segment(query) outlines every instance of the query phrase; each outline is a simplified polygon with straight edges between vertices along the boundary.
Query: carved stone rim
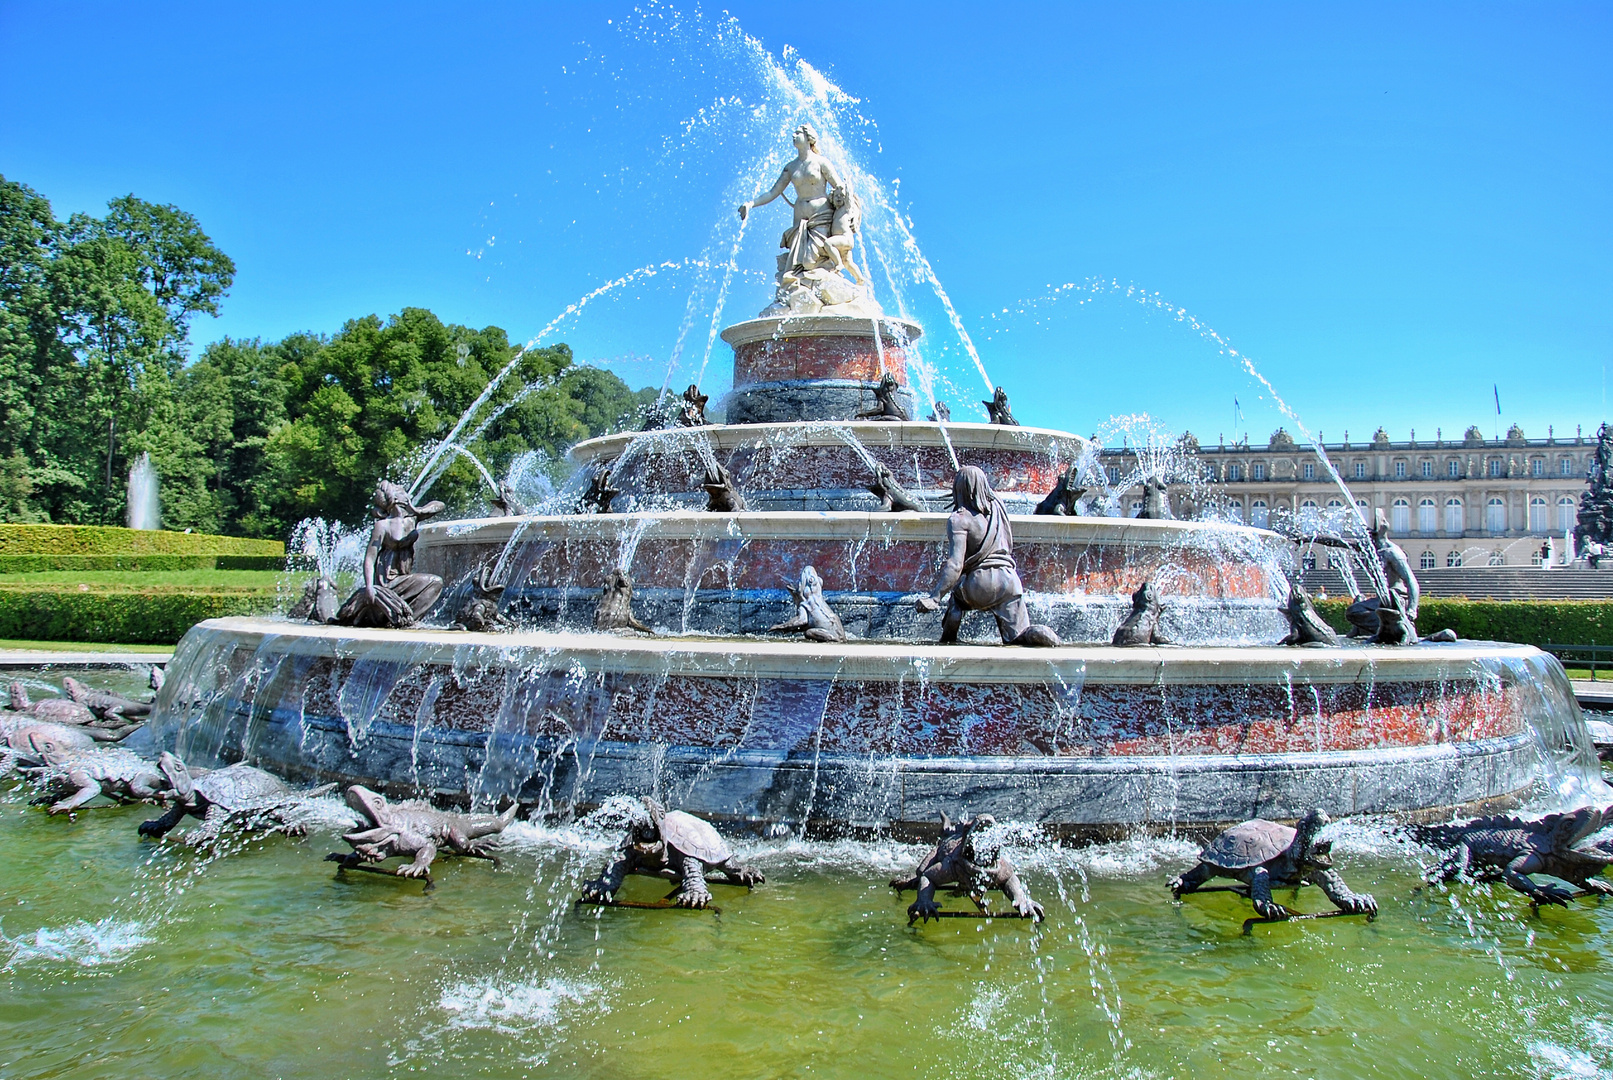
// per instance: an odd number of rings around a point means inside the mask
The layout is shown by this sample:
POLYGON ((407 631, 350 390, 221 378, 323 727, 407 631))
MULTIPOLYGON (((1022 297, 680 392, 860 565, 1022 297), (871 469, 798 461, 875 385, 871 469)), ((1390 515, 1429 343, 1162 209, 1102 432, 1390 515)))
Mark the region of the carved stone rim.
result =
POLYGON ((1475 664, 1497 659, 1523 660, 1544 655, 1530 646, 1495 643, 1388 647, 1348 646, 1297 649, 1283 646, 1155 647, 1066 646, 1043 649, 1018 649, 997 645, 930 645, 908 642, 817 643, 720 637, 660 637, 545 631, 478 633, 431 629, 388 630, 326 627, 244 615, 203 621, 197 628, 234 635, 244 648, 346 659, 395 659, 415 664, 464 662, 465 650, 486 650, 485 662, 521 667, 541 657, 557 669, 574 660, 598 672, 799 679, 834 677, 886 682, 915 679, 921 671, 926 682, 1047 683, 1052 674, 1089 685, 1116 684, 1158 687, 1161 677, 1168 686, 1278 684, 1291 678, 1324 685, 1399 682, 1459 682, 1483 679, 1475 664))
MULTIPOLYGON (((942 512, 892 513, 853 511, 751 511, 735 513, 675 510, 627 513, 484 518, 421 524, 416 558, 427 549, 464 544, 505 544, 518 530, 524 539, 588 539, 616 537, 630 528, 643 539, 746 540, 860 540, 942 544, 948 515, 942 512)), ((1278 534, 1250 526, 1228 523, 1087 516, 1009 515, 1017 544, 1044 543, 1078 545, 1182 546, 1197 536, 1246 537, 1252 541, 1285 542, 1278 534)))
MULTIPOLYGON (((702 438, 715 449, 723 450, 767 440, 798 446, 840 446, 853 453, 849 445, 828 430, 832 427, 849 433, 867 448, 942 447, 949 441, 955 448, 1034 451, 1042 453, 1064 465, 1078 458, 1088 439, 1068 432, 1033 427, 950 421, 943 425, 923 420, 882 422, 817 420, 711 425, 640 432, 621 432, 576 443, 567 454, 578 465, 619 455, 633 439, 655 436, 673 442, 685 438, 692 448, 702 438), (1049 452, 1056 445, 1060 452, 1049 452)), ((733 393, 745 393, 761 383, 737 388, 733 393)))
MULTIPOLYGON (((874 317, 812 314, 808 315, 774 316, 754 319, 734 324, 722 330, 720 337, 733 348, 755 342, 803 337, 851 337, 872 338, 874 317)), ((881 315, 877 320, 886 341, 896 345, 904 334, 908 341, 918 340, 924 332, 919 324, 899 318, 881 315)))

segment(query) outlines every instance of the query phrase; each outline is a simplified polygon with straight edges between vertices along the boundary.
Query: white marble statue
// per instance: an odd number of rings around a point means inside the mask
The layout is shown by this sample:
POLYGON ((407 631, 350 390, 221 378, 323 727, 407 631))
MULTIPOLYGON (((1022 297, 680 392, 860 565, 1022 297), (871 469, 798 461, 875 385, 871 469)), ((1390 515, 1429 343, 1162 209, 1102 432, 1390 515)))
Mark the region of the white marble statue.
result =
POLYGON ((793 222, 780 239, 776 301, 762 315, 823 313, 868 317, 883 314, 867 291, 865 279, 852 254, 860 224, 860 205, 826 158, 818 153, 817 137, 810 125, 802 124, 793 134, 798 157, 784 168, 769 192, 737 208, 742 221, 748 218, 750 211, 782 197, 790 204, 785 190, 794 187, 793 222))

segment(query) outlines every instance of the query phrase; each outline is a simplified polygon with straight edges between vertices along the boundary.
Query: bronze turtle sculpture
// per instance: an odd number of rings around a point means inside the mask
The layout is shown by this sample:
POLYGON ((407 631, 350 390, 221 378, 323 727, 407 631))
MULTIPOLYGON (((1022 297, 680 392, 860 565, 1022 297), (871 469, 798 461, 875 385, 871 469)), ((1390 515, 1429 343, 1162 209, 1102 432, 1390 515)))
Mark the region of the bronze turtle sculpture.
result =
POLYGON ((750 888, 765 881, 761 872, 738 865, 731 847, 708 822, 680 810, 669 810, 648 795, 641 800, 648 817, 634 823, 618 850, 617 856, 596 879, 583 885, 583 901, 610 904, 630 873, 679 881, 679 885, 669 896, 679 907, 706 908, 712 901, 705 874, 719 873, 728 884, 750 888))
POLYGON ((1200 854, 1200 863, 1168 884, 1175 898, 1202 889, 1211 878, 1226 877, 1243 883, 1258 915, 1265 919, 1287 919, 1295 913, 1272 899, 1272 888, 1297 887, 1306 883, 1318 885, 1338 909, 1353 914, 1376 915, 1377 903, 1370 894, 1358 894, 1349 889, 1331 862, 1331 841, 1316 841, 1316 837, 1329 820, 1324 810, 1313 809, 1299 822, 1298 829, 1263 819, 1253 819, 1227 829, 1210 842, 1200 854))

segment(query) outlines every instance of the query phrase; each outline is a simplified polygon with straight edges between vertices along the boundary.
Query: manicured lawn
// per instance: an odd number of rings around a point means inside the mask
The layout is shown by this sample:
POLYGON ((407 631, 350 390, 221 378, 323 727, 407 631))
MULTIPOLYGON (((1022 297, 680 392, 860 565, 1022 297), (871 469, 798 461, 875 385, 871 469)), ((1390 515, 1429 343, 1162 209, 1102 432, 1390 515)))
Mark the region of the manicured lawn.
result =
POLYGON ((47 571, 18 574, 0 574, 0 586, 50 587, 55 588, 89 585, 92 590, 136 589, 141 590, 164 589, 217 591, 222 590, 273 591, 282 577, 282 572, 251 570, 195 570, 168 571, 47 571))
POLYGON ((13 650, 93 653, 98 652, 140 654, 165 653, 171 651, 171 646, 140 644, 130 644, 65 641, 47 641, 0 639, 0 650, 13 650))

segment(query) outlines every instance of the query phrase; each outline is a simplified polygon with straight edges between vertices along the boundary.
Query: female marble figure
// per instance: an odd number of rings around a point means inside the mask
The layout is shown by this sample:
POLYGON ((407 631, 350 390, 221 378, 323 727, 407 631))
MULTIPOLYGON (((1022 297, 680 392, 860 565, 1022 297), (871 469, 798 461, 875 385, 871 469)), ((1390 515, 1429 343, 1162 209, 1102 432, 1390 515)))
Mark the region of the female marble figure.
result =
POLYGON ((779 275, 833 265, 829 250, 829 238, 835 215, 829 196, 830 188, 843 188, 842 184, 829 161, 817 153, 817 137, 810 125, 802 124, 794 133, 794 144, 798 151, 798 157, 783 169, 777 181, 767 194, 737 207, 740 217, 745 221, 750 210, 768 203, 784 195, 785 190, 793 185, 795 193, 793 225, 781 236, 780 247, 786 250, 778 256, 779 275))
POLYGON ((363 586, 353 594, 337 613, 336 624, 349 626, 402 627, 419 619, 434 606, 445 585, 437 575, 413 572, 413 558, 420 520, 441 512, 446 506, 437 500, 420 507, 413 506, 407 491, 400 486, 383 480, 378 483, 374 497, 375 526, 363 560, 363 586))

